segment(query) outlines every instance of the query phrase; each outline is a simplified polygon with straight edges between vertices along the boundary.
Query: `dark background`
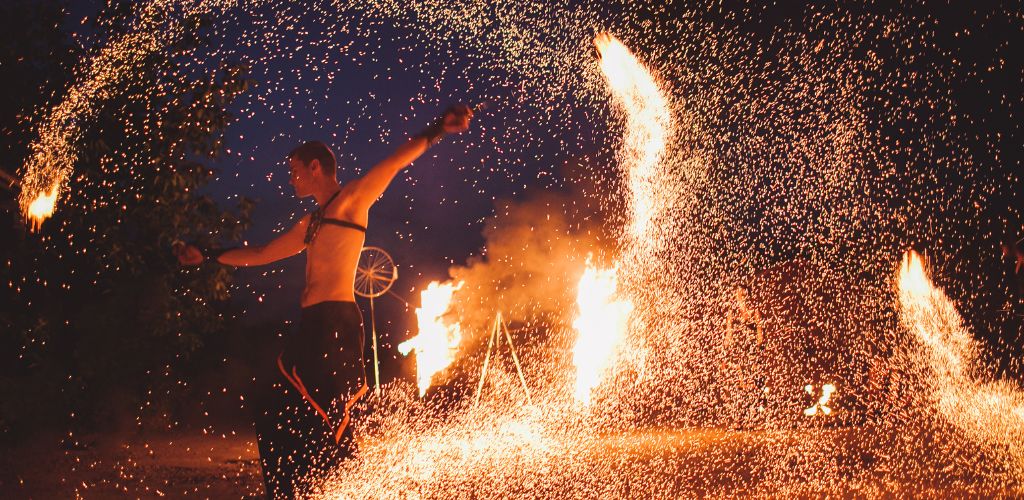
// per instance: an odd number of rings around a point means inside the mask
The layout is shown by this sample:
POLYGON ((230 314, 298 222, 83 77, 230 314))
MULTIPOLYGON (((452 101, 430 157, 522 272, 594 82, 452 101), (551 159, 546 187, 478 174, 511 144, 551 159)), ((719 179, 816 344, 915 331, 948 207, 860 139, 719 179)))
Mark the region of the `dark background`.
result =
MULTIPOLYGON (((564 95, 541 107, 542 98, 525 94, 518 75, 498 73, 474 62, 483 56, 452 38, 446 46, 424 45, 415 33, 369 19, 334 18, 299 4, 232 11, 226 18, 209 20, 197 46, 168 56, 155 73, 202 80, 226 67, 241 67, 250 85, 218 108, 230 115, 211 154, 198 154, 214 175, 196 181, 197 192, 237 216, 238 222, 208 222, 221 244, 265 242, 313 207, 311 200, 297 200, 288 185, 285 154, 302 141, 318 139, 335 147, 342 182, 365 171, 453 102, 490 103, 466 134, 444 140, 399 177, 371 213, 366 244, 386 248, 401 269, 394 293, 375 302, 382 345, 384 378, 411 377, 413 364, 399 356, 394 346, 414 334, 418 293, 429 281, 447 279, 447 269, 485 251, 482 229, 502 199, 526 199, 540 192, 569 192, 574 163, 607 164, 616 142, 605 126, 608 106, 564 95)), ((822 29, 814 20, 825 16, 838 25, 853 17, 912 19, 912 31, 856 49, 875 52, 892 83, 867 90, 868 122, 887 154, 882 162, 864 165, 872 177, 895 186, 878 195, 877 203, 904 217, 877 224, 888 232, 876 242, 896 252, 909 247, 928 250, 941 285, 947 287, 977 335, 991 347, 1003 373, 1014 375, 1020 351, 1020 280, 1000 257, 999 243, 1022 239, 1021 178, 1022 16, 1017 4, 887 4, 832 11, 793 3, 726 2, 712 9, 636 6, 616 27, 624 32, 683 13, 695 20, 735 31, 770 49, 777 33, 822 29)), ((145 344, 165 352, 157 366, 123 376, 165 379, 164 395, 230 410, 245 387, 253 363, 289 331, 298 315, 305 260, 301 256, 258 269, 207 270, 208 278, 229 283, 230 299, 215 290, 195 292, 211 302, 216 318, 195 319, 206 325, 192 342, 145 344), (183 380, 193 396, 179 396, 183 380), (208 395, 230 386, 228 396, 208 395)), ((81 418, 76 410, 88 396, 122 384, 125 377, 89 378, 81 373, 94 371, 72 323, 49 333, 50 344, 39 340, 40 303, 63 293, 40 281, 37 268, 57 253, 54 238, 89 223, 60 213, 87 206, 58 202, 58 215, 36 235, 25 231, 16 208, 16 185, 0 193, 7 214, 3 238, 7 246, 4 361, 5 387, 19 386, 27 376, 46 387, 18 398, 48 400, 30 407, 55 416, 50 423, 81 418), (41 394, 62 386, 67 376, 91 381, 64 405, 41 394), (75 373, 39 372, 40 359, 75 360, 75 373), (37 296, 25 289, 38 286, 50 291, 37 296)), ((108 39, 131 13, 127 7, 86 2, 12 2, 5 6, 1 114, 3 141, 1 169, 15 177, 40 112, 60 98, 80 57, 108 39)), ((183 220, 162 230, 146 245, 127 248, 159 260, 176 228, 195 238, 203 227, 183 220)), ((677 39, 669 34, 625 41, 640 55, 676 50, 677 39)), ((92 278, 73 274, 70 267, 47 269, 49 278, 92 287, 92 278)), ((781 262, 800 256, 786 248, 772 249, 773 236, 763 231, 767 260, 781 262)), ((0 419, 6 433, 30 424, 23 414, 0 419)), ((105 341, 115 345, 128 328, 114 320, 105 341)), ((124 179, 128 190, 151 175, 141 168, 124 179)), ((116 370, 119 354, 107 351, 89 359, 111 356, 99 370, 116 370)), ((126 397, 133 422, 136 403, 152 397, 126 397)), ((770 219, 753 209, 751 226, 770 219)), ((91 311, 92 315, 128 314, 116 309, 91 311)), ((589 39, 567 40, 589 50, 589 39)), ((171 160, 195 161, 195 151, 171 160)), ((616 19, 614 7, 603 15, 616 19)))

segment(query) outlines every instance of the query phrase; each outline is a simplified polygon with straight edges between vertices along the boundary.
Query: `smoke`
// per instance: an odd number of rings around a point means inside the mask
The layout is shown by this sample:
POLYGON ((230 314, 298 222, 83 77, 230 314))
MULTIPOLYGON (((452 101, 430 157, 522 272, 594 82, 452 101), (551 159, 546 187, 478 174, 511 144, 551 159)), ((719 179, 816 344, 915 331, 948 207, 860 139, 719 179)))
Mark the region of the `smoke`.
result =
MULTIPOLYGON (((498 200, 494 214, 486 221, 484 232, 485 244, 481 256, 471 257, 465 264, 451 267, 449 273, 452 282, 464 282, 463 286, 455 292, 447 320, 460 322, 464 335, 456 362, 448 372, 450 382, 461 372, 475 373, 469 377, 475 379, 496 315, 500 313, 510 330, 525 370, 536 375, 532 380, 552 380, 534 371, 562 370, 570 360, 571 339, 563 334, 569 332, 576 313, 575 302, 578 282, 588 261, 599 263, 611 262, 616 240, 607 236, 596 204, 579 188, 573 191, 545 191, 524 200, 498 200), (564 349, 565 356, 532 353, 564 349), (531 360, 553 358, 557 361, 544 366, 531 360)), ((585 161, 573 165, 585 167, 585 161)))

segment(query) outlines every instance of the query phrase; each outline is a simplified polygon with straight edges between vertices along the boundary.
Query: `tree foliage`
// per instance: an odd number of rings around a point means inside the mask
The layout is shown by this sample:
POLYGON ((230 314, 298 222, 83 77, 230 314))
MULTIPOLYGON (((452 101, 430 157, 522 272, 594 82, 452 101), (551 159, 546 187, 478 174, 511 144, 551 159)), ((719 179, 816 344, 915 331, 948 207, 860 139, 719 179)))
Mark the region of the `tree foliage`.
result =
MULTIPOLYGON (((4 248, 2 328, 6 331, 0 375, 0 428, 8 432, 46 424, 59 424, 72 417, 83 425, 137 418, 136 409, 161 406, 152 395, 165 393, 160 386, 174 383, 168 375, 183 364, 212 336, 224 332, 231 314, 228 299, 231 271, 211 263, 196 269, 180 269, 169 251, 177 238, 208 244, 238 240, 247 226, 253 202, 243 197, 234 209, 225 209, 202 190, 216 175, 207 165, 224 154, 223 130, 233 121, 229 105, 251 86, 246 67, 229 63, 185 71, 181 60, 205 42, 206 22, 198 18, 184 20, 194 25, 195 37, 148 56, 84 125, 69 196, 60 200, 57 212, 38 234, 27 233, 18 216, 13 192, 4 193, 4 206, 10 216, 5 239, 14 243, 4 248)), ((64 9, 52 2, 19 5, 27 15, 17 17, 25 30, 42 36, 7 40, 1 65, 40 60, 37 70, 5 104, 4 111, 31 102, 34 115, 61 97, 58 90, 50 100, 38 88, 71 81, 68 62, 53 63, 53 53, 78 56, 84 52, 71 44, 60 19, 64 9)), ((2 115, 4 161, 22 161, 33 132, 30 122, 16 115, 2 115)), ((131 9, 115 2, 94 19, 96 33, 116 33, 129 23, 131 9)))

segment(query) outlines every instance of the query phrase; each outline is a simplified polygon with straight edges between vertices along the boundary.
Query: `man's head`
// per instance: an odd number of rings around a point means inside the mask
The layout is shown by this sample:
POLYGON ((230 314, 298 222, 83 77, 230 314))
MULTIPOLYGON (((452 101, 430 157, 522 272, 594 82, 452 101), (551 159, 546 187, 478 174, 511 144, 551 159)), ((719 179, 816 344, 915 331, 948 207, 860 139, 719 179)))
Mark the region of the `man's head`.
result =
POLYGON ((290 182, 294 188, 297 196, 301 198, 311 196, 317 188, 325 183, 336 183, 335 173, 336 169, 336 159, 328 146, 318 141, 309 141, 291 151, 288 156, 290 171, 290 182))

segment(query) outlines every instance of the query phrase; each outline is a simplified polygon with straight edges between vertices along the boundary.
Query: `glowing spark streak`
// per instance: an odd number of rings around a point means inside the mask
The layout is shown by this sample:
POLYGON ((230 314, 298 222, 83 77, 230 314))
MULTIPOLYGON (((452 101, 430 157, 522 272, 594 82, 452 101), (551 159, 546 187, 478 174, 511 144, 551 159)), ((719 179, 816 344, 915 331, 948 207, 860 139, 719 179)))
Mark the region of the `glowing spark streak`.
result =
POLYGON ((418 324, 418 335, 398 345, 398 350, 404 355, 416 350, 417 382, 421 398, 431 384, 432 377, 452 363, 461 339, 460 323, 447 325, 442 318, 449 309, 453 293, 463 286, 462 282, 457 284, 432 282, 421 293, 421 307, 416 309, 418 324))
POLYGON ((1024 394, 1018 386, 1005 381, 985 383, 971 375, 981 371, 977 361, 979 349, 977 342, 966 329, 954 304, 942 290, 934 286, 927 273, 921 256, 911 251, 904 256, 898 276, 899 296, 902 323, 925 348, 932 377, 927 380, 940 413, 952 423, 966 432, 976 440, 1008 450, 1015 458, 1017 467, 1024 467, 1024 394))
MULTIPOLYGON (((97 103, 114 96, 119 88, 118 84, 136 68, 148 55, 164 48, 185 31, 180 25, 168 25, 160 20, 179 3, 174 0, 155 0, 140 7, 132 31, 101 49, 98 53, 83 62, 84 72, 69 89, 64 99, 53 107, 38 129, 38 137, 30 147, 32 152, 23 168, 19 203, 23 216, 37 229, 42 220, 52 215, 53 209, 39 211, 35 205, 43 196, 55 199, 67 189, 67 183, 78 157, 74 145, 81 133, 80 123, 95 115, 97 103)), ((233 5, 234 0, 210 0, 183 7, 194 14, 205 14, 215 8, 233 5)))
POLYGON ((659 192, 656 184, 662 179, 657 168, 665 150, 666 142, 672 131, 673 126, 669 106, 659 85, 650 72, 621 42, 608 33, 601 33, 593 40, 600 55, 600 66, 608 84, 627 119, 626 130, 620 154, 620 160, 626 170, 631 194, 632 223, 629 231, 635 241, 642 241, 650 230, 651 221, 655 218, 657 206, 654 194, 659 192))
POLYGON ((614 360, 616 350, 624 337, 629 317, 633 309, 632 301, 615 299, 617 282, 616 269, 599 270, 588 265, 578 284, 577 303, 581 312, 572 325, 579 332, 573 353, 573 362, 577 369, 575 391, 576 400, 589 403, 593 389, 599 385, 614 360))

